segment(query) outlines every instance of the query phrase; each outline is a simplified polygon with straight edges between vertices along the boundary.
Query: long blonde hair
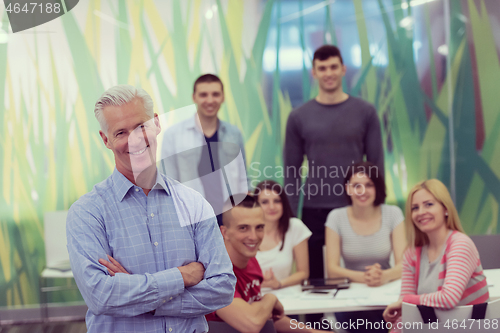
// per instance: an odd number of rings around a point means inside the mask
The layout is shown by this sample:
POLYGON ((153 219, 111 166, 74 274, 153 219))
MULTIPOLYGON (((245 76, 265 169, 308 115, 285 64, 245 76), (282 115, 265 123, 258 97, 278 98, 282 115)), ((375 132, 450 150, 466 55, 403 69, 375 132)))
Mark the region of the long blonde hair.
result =
POLYGON ((445 217, 446 221, 446 227, 451 230, 456 230, 464 233, 457 211, 450 195, 445 185, 440 181, 436 179, 431 179, 422 182, 414 186, 409 192, 405 210, 406 212, 405 217, 406 237, 408 246, 413 247, 417 247, 429 244, 428 236, 417 228, 412 221, 412 199, 414 194, 422 188, 432 194, 435 198, 448 212, 448 216, 445 217))

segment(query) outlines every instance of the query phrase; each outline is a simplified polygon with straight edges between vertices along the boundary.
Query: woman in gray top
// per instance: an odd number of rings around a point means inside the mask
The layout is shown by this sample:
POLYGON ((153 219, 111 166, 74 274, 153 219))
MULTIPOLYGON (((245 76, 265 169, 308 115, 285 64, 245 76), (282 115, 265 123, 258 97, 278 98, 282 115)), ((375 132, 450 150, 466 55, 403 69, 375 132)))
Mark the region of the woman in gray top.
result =
MULTIPOLYGON (((384 179, 375 165, 369 162, 362 162, 353 165, 348 171, 344 183, 344 187, 350 206, 332 210, 327 217, 326 225, 326 249, 327 271, 329 277, 348 277, 352 282, 364 283, 370 286, 378 286, 401 277, 402 267, 402 257, 406 245, 403 213, 399 207, 384 204, 386 195, 384 179), (394 252, 395 267, 389 267, 390 253, 394 252), (340 266, 340 257, 344 259, 345 267, 340 266)), ((378 323, 382 321, 382 310, 342 313, 334 313, 338 322, 347 322, 364 318, 364 322, 378 323)), ((383 332, 383 327, 381 330, 358 327, 357 331, 350 329, 349 332, 383 332)))
POLYGON ((377 286, 401 277, 402 265, 402 256, 406 245, 402 210, 398 207, 383 204, 386 196, 383 175, 379 175, 377 167, 369 162, 362 162, 354 165, 349 170, 344 181, 346 194, 350 202, 349 206, 333 210, 329 214, 325 225, 326 230, 327 269, 329 277, 347 277, 354 282, 364 283, 370 286, 377 286), (389 262, 391 252, 394 252, 395 266, 391 268, 389 262), (340 257, 344 259, 345 267, 340 266, 340 257))

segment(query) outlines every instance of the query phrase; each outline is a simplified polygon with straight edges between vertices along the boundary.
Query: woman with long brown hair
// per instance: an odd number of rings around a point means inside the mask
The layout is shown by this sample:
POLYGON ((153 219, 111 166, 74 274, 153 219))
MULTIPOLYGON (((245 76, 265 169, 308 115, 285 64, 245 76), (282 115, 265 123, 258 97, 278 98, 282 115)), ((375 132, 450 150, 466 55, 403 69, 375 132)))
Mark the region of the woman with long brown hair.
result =
MULTIPOLYGON (((376 287, 401 277, 402 265, 402 258, 405 247, 403 213, 399 207, 385 204, 386 193, 384 177, 373 163, 367 161, 354 164, 345 175, 344 189, 349 201, 350 205, 346 207, 335 209, 329 213, 325 226, 326 244, 327 271, 329 277, 348 277, 351 281, 365 284, 369 286, 376 287), (391 266, 390 260, 391 252, 394 256, 394 265, 391 266), (344 261, 344 266, 340 264, 341 257, 344 261)), ((343 323, 362 319, 366 322, 374 323, 382 321, 382 310, 377 310, 367 311, 347 312, 335 313, 337 321, 343 323)), ((368 330, 358 328, 349 330, 349 332, 383 332, 384 328, 368 330)))
POLYGON ((302 221, 294 217, 287 197, 282 186, 277 182, 270 180, 266 180, 259 183, 255 188, 254 195, 257 199, 264 212, 265 226, 265 234, 256 257, 264 274, 264 281, 261 287, 269 287, 275 289, 297 284, 309 277, 308 240, 312 233, 304 224, 302 221), (292 274, 293 261, 296 266, 296 271, 292 274))

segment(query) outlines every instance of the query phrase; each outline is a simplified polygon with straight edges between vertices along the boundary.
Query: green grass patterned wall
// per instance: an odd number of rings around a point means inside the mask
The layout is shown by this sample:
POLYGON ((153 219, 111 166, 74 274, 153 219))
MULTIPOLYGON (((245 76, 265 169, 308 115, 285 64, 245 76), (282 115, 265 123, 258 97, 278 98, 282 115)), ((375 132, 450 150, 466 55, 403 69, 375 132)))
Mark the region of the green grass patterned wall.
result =
MULTIPOLYGON (((81 1, 74 10, 51 23, 32 29, 32 34, 10 34, 8 43, 0 44, 0 103, 5 109, 0 122, 0 306, 38 304, 38 277, 44 265, 43 212, 68 209, 71 204, 109 174, 114 164, 111 153, 101 144, 92 110, 96 98, 110 85, 124 83, 139 85, 151 93, 160 114, 191 104, 192 81, 209 66, 220 75, 225 84, 226 100, 220 116, 241 128, 245 139, 248 164, 260 161, 260 171, 266 166, 280 166, 284 131, 287 117, 292 108, 289 92, 280 87, 280 63, 276 59, 276 68, 272 75, 272 92, 264 91, 263 58, 269 31, 273 25, 277 30, 276 51, 280 49, 280 24, 281 0, 262 2, 259 24, 249 27, 244 25, 245 6, 242 1, 128 1, 108 2, 81 1), (216 14, 211 22, 204 19, 207 2, 216 14), (249 43, 245 36, 246 28, 255 31, 255 40, 249 43), (22 66, 31 68, 29 79, 23 75, 22 66), (18 47, 26 50, 21 58, 16 51, 18 47), (265 95, 272 95, 272 103, 267 105, 265 95)), ((386 155, 386 174, 390 201, 402 204, 409 188, 419 180, 436 176, 450 185, 450 129, 454 134, 453 148, 456 159, 456 202, 466 231, 470 233, 497 233, 499 226, 500 179, 499 109, 495 100, 499 94, 497 81, 500 76, 499 58, 488 10, 498 6, 493 1, 477 0, 450 1, 450 72, 438 72, 433 53, 429 55, 429 89, 425 90, 418 74, 420 64, 413 58, 413 34, 393 23, 412 16, 412 9, 399 0, 386 1, 374 0, 384 27, 382 34, 388 57, 387 67, 375 66, 370 47, 375 35, 366 26, 365 2, 353 0, 362 61, 355 84, 344 85, 351 94, 361 96, 376 105, 382 123, 386 155), (450 101, 453 106, 453 128, 449 129, 450 101)), ((341 23, 330 20, 336 4, 329 3, 322 7, 326 18, 323 34, 335 42, 341 23)), ((308 73, 305 58, 302 73, 302 91, 305 101, 317 91, 308 73)), ((436 4, 423 4, 426 15, 423 22, 430 46, 434 35, 429 14, 436 4)), ((301 16, 295 21, 301 32, 300 46, 306 51, 304 22, 301 16)), ((298 1, 300 8, 309 8, 310 1, 298 1)), ((2 16, 3 28, 9 24, 5 12, 2 16)))

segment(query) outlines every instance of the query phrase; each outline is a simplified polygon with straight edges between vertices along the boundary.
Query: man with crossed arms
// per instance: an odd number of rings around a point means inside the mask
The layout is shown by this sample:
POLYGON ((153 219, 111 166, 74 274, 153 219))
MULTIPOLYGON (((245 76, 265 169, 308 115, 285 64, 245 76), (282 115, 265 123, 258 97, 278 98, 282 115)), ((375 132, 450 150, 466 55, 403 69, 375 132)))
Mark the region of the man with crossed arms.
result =
POLYGON ((126 85, 109 88, 98 100, 94 110, 101 127, 100 135, 106 147, 113 152, 116 166, 111 176, 100 183, 71 206, 67 220, 68 251, 75 280, 89 309, 86 318, 88 332, 180 332, 207 332, 208 328, 204 315, 231 303, 234 291, 235 277, 212 209, 199 193, 161 174, 156 167, 157 136, 161 130, 158 114, 154 113, 152 98, 142 89, 126 85))

